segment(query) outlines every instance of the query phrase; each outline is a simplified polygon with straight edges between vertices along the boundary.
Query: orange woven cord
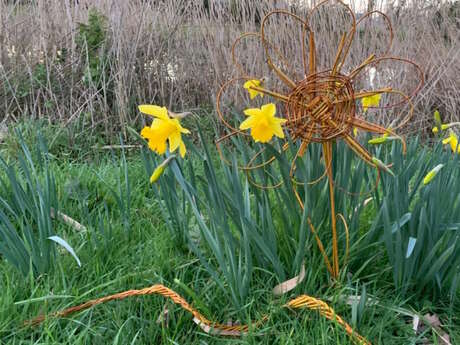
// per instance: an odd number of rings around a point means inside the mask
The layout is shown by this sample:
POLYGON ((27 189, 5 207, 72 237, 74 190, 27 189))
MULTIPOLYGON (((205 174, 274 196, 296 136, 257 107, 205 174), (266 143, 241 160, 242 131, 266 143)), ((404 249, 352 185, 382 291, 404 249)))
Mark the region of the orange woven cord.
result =
POLYGON ((353 330, 351 326, 335 313, 336 312, 323 301, 307 295, 301 295, 288 302, 285 306, 290 308, 297 309, 306 307, 312 310, 316 310, 323 316, 330 320, 335 321, 342 326, 350 337, 358 344, 367 345, 371 345, 371 343, 364 338, 353 330))
MULTIPOLYGON (((44 321, 47 317, 64 317, 79 311, 87 309, 99 304, 115 300, 121 300, 133 296, 139 296, 157 294, 170 299, 176 304, 180 305, 183 309, 189 312, 194 316, 194 320, 205 332, 216 335, 239 336, 246 334, 249 329, 249 325, 234 325, 232 326, 216 323, 209 320, 196 310, 182 297, 174 291, 160 284, 156 284, 150 287, 138 290, 129 290, 119 293, 92 300, 80 305, 72 307, 47 315, 49 316, 41 315, 25 323, 28 325, 37 325, 44 321)), ((285 307, 289 307, 294 309, 305 308, 318 311, 322 315, 328 319, 337 321, 357 344, 372 345, 367 340, 358 334, 339 316, 335 314, 334 310, 321 300, 306 295, 302 295, 286 303, 285 307)), ((264 315, 262 319, 254 323, 251 327, 256 328, 260 325, 268 320, 268 315, 264 315)))
MULTIPOLYGON (((169 298, 176 304, 180 305, 184 309, 189 312, 201 323, 217 332, 224 333, 237 331, 240 335, 247 332, 249 328, 247 325, 239 325, 231 326, 215 323, 207 319, 201 314, 188 304, 186 300, 174 291, 160 284, 156 284, 150 287, 138 290, 129 290, 119 293, 89 301, 83 304, 50 314, 48 317, 64 317, 79 311, 87 309, 96 305, 115 300, 122 300, 128 297, 135 296, 141 296, 145 295, 158 294, 164 297, 169 298)), ((42 315, 34 319, 26 322, 26 324, 37 325, 45 320, 45 316, 42 315)), ((227 336, 231 334, 223 334, 227 336)))

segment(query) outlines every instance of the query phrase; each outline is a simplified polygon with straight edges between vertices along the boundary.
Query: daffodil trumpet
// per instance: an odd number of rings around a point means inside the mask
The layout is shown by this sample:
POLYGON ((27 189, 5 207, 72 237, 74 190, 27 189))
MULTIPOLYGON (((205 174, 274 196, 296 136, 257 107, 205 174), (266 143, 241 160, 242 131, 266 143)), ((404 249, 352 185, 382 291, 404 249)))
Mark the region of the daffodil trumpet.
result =
POLYGON ((423 180, 423 184, 426 185, 430 183, 435 177, 442 168, 443 168, 444 164, 438 164, 438 165, 427 173, 423 180))

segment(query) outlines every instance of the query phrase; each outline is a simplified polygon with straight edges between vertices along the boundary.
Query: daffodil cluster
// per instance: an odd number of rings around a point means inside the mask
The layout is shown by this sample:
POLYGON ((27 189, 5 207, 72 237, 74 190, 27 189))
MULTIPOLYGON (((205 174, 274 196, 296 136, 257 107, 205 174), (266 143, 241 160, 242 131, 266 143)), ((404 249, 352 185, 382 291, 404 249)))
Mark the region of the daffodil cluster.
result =
POLYGON ((437 109, 434 113, 435 126, 432 129, 432 131, 435 135, 448 129, 449 135, 447 138, 443 139, 442 142, 445 145, 449 145, 453 153, 460 153, 460 148, 458 144, 458 137, 452 129, 454 127, 460 125, 460 123, 458 122, 443 124, 441 120, 440 114, 437 109))

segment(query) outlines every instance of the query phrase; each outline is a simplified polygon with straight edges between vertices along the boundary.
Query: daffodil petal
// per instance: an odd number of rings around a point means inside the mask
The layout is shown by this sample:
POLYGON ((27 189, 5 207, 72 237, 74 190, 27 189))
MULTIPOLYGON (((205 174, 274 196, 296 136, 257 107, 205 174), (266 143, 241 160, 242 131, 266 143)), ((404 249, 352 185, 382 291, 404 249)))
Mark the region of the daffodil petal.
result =
POLYGON ((243 86, 248 92, 251 100, 255 98, 258 94, 259 95, 262 97, 263 97, 263 93, 260 92, 251 88, 252 87, 257 87, 261 85, 261 81, 256 79, 252 79, 254 80, 249 80, 245 82, 243 86))
POLYGON ((262 112, 268 117, 273 117, 276 113, 276 105, 273 103, 269 103, 264 105, 261 107, 261 112, 262 112))
POLYGON ((258 91, 251 89, 248 90, 249 94, 251 100, 255 98, 259 93, 258 91))
POLYGON ((184 134, 190 134, 191 132, 187 129, 181 126, 180 128, 180 132, 184 134))
POLYGON ((186 147, 184 143, 183 142, 182 140, 180 143, 179 150, 179 152, 181 157, 184 158, 184 157, 186 153, 186 147))
POLYGON ((244 109, 244 114, 248 116, 257 116, 261 113, 261 109, 255 108, 244 109))
POLYGON ((262 81, 255 79, 251 79, 253 80, 249 80, 245 82, 243 86, 244 88, 249 90, 251 88, 249 87, 256 86, 260 86, 261 82, 262 81))
POLYGON ((274 136, 275 135, 280 138, 284 138, 284 132, 282 128, 280 123, 279 123, 273 127, 274 132, 274 136))
POLYGON ((181 139, 181 135, 179 131, 175 131, 168 137, 169 141, 170 148, 170 152, 173 152, 179 147, 182 140, 181 139))
POLYGON ((239 129, 244 130, 251 128, 253 125, 255 118, 254 116, 251 116, 246 119, 240 124, 239 129))
POLYGON ((162 119, 169 119, 167 108, 154 105, 140 105, 138 108, 140 112, 152 116, 162 119))
POLYGON ((377 107, 379 104, 381 98, 381 94, 375 94, 375 95, 364 97, 361 100, 363 111, 366 112, 369 107, 377 107))

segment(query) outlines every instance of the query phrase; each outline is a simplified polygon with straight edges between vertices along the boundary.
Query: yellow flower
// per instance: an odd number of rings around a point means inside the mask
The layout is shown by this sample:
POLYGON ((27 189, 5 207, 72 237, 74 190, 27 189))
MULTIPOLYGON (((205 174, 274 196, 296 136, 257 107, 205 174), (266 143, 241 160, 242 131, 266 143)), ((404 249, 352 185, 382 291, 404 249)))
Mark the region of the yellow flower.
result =
POLYGON ((364 97, 361 100, 363 111, 366 112, 369 106, 370 107, 377 107, 379 104, 381 98, 381 94, 375 94, 375 95, 364 97))
POLYGON ((358 133, 358 131, 357 127, 353 127, 353 133, 354 137, 357 137, 358 133))
POLYGON ((178 147, 181 157, 185 157, 186 149, 185 144, 183 143, 181 134, 187 134, 191 132, 180 125, 179 119, 175 118, 169 118, 168 111, 165 107, 161 107, 154 105, 139 105, 139 110, 143 113, 153 116, 154 119, 150 127, 147 126, 142 129, 141 134, 142 137, 148 140, 149 148, 159 154, 164 154, 166 151, 166 142, 169 141, 169 152, 174 152, 178 147))
POLYGON ((460 148, 458 144, 458 138, 455 133, 451 130, 450 129, 450 134, 448 138, 444 139, 442 142, 444 145, 449 144, 450 144, 451 149, 455 154, 455 152, 460 153, 460 148))
POLYGON ((249 117, 246 120, 242 122, 239 128, 242 130, 251 129, 251 135, 255 141, 265 143, 271 140, 274 134, 275 135, 280 138, 284 138, 284 134, 281 125, 288 120, 277 118, 275 117, 276 111, 276 106, 272 103, 264 105, 260 108, 255 108, 247 109, 243 112, 249 117))
POLYGON ((426 185, 432 181, 433 179, 442 168, 444 165, 442 164, 438 164, 437 166, 427 173, 423 180, 423 184, 426 185))
POLYGON ((250 99, 254 99, 257 95, 260 95, 262 97, 263 97, 263 93, 260 92, 251 88, 252 87, 258 87, 261 85, 261 81, 256 79, 252 79, 254 80, 249 80, 244 83, 243 87, 248 90, 250 98, 250 99))

